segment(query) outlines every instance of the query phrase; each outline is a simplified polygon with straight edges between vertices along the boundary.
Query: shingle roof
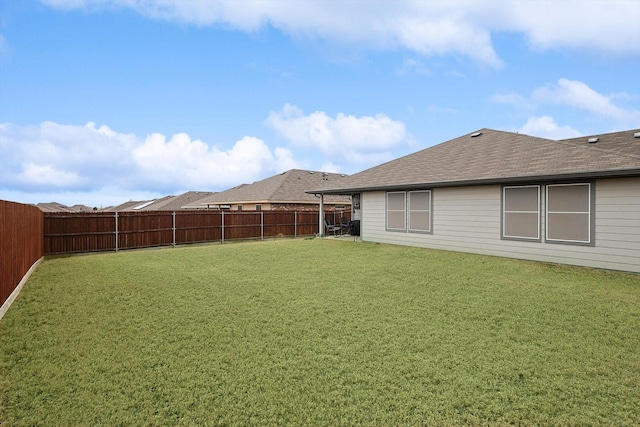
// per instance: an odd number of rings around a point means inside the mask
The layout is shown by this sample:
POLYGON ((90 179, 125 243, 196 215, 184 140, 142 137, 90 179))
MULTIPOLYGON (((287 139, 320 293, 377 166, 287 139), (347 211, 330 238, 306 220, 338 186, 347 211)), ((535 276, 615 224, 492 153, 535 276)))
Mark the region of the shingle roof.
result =
POLYGON ((368 189, 388 189, 404 187, 469 185, 486 183, 519 182, 542 178, 617 176, 640 176, 640 138, 634 138, 635 130, 598 135, 598 143, 588 143, 589 136, 557 141, 515 133, 486 129, 482 129, 386 163, 347 177, 339 187, 319 186, 308 188, 311 193, 335 194, 368 189))
MULTIPOLYGON (((228 204, 253 202, 274 203, 319 203, 319 199, 313 195, 304 192, 310 188, 321 186, 334 187, 341 185, 348 176, 339 174, 294 169, 251 184, 244 184, 213 195, 200 200, 199 204, 228 204)), ((325 203, 350 203, 349 198, 344 196, 325 197, 325 203)))
POLYGON ((116 206, 115 206, 108 208, 102 210, 105 212, 113 212, 130 211, 134 211, 134 208, 140 206, 144 205, 146 203, 150 203, 153 201, 129 201, 116 206))
POLYGON ((181 210, 184 206, 197 204, 197 201, 215 193, 213 192, 190 191, 177 196, 167 196, 147 202, 139 202, 137 205, 129 206, 125 210, 144 211, 170 211, 181 210))
POLYGON ((51 202, 47 203, 39 203, 36 205, 41 211, 46 212, 75 212, 75 210, 74 209, 60 203, 56 202, 51 202))
POLYGON ((89 213, 94 211, 94 208, 92 208, 88 206, 80 204, 77 204, 70 207, 74 212, 78 212, 89 213))
POLYGON ((215 192, 191 191, 175 196, 168 200, 160 204, 156 208, 156 210, 171 210, 171 211, 183 209, 186 206, 199 204, 200 200, 215 194, 215 192))
POLYGON ((587 146, 594 149, 612 151, 625 155, 640 156, 640 138, 635 138, 634 136, 639 130, 630 130, 628 131, 618 132, 588 136, 561 140, 561 142, 575 144, 581 146, 587 146), (588 140, 596 137, 598 141, 594 143, 589 143, 588 140))

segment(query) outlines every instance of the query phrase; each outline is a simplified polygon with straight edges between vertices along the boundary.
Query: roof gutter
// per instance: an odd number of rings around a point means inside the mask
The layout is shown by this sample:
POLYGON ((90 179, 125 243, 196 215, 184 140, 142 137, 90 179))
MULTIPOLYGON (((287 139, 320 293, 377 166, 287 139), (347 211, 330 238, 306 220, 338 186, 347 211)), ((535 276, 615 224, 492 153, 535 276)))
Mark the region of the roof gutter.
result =
POLYGON ((365 191, 386 191, 420 189, 444 187, 455 187, 515 183, 519 184, 543 181, 567 181, 579 179, 615 178, 634 177, 640 177, 640 169, 628 169, 624 170, 597 171, 562 174, 539 175, 516 177, 493 178, 470 180, 396 184, 375 186, 338 188, 319 190, 310 190, 305 192, 310 194, 343 195, 358 193, 365 191))

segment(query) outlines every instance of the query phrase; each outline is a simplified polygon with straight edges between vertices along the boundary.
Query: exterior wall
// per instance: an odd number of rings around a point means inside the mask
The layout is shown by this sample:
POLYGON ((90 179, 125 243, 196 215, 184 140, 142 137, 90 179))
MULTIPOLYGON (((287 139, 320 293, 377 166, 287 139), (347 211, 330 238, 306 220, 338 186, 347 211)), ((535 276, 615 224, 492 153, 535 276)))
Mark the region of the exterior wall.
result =
MULTIPOLYGON (((362 207, 363 214, 361 232, 364 241, 387 243, 542 261, 636 272, 640 272, 640 178, 601 179, 595 182, 595 246, 585 246, 553 243, 537 242, 505 240, 501 239, 501 185, 433 189, 432 209, 433 219, 433 234, 417 234, 385 231, 385 192, 368 192, 363 194, 362 207)), ((543 237, 545 223, 543 219, 541 232, 543 237)), ((541 210, 545 211, 543 196, 541 210)))
POLYGON ((240 205, 242 206, 242 210, 247 211, 252 211, 256 210, 256 205, 261 205, 261 210, 270 210, 274 209, 270 203, 246 203, 242 204, 235 204, 229 205, 232 207, 228 210, 236 211, 238 210, 238 206, 240 205))

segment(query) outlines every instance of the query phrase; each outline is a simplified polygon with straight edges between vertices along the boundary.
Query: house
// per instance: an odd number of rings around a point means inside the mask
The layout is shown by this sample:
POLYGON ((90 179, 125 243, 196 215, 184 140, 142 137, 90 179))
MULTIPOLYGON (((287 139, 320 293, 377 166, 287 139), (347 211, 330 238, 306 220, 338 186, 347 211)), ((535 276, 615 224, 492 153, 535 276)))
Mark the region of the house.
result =
POLYGON ((175 211, 188 209, 190 204, 195 204, 194 207, 201 208, 205 208, 196 202, 204 198, 216 194, 213 192, 193 191, 189 191, 177 196, 166 196, 156 199, 141 201, 129 201, 116 206, 103 209, 104 212, 122 212, 127 211, 131 212, 152 211, 175 211))
MULTIPOLYGON (((340 185, 348 175, 293 169, 251 184, 243 184, 222 192, 216 193, 195 203, 210 209, 239 210, 319 210, 321 199, 313 194, 306 193, 305 190, 322 185, 327 187, 340 185)), ((323 198, 324 205, 323 210, 350 210, 351 201, 349 196, 339 195, 330 195, 323 198)))
POLYGON ((354 199, 354 219, 360 219, 361 240, 586 266, 640 272, 640 129, 562 140, 553 140, 488 129, 482 129, 347 177, 337 186, 318 186, 308 192, 324 197, 349 193, 354 199))
POLYGON ((69 207, 60 203, 56 202, 50 202, 48 203, 38 203, 36 206, 42 211, 46 213, 55 212, 69 213, 82 212, 92 212, 93 209, 84 205, 76 205, 69 207))
POLYGON ((73 212, 90 213, 98 210, 96 207, 92 208, 88 206, 80 204, 77 204, 70 207, 75 211, 73 212))
POLYGON ((177 196, 168 196, 154 200, 150 203, 146 203, 133 208, 134 210, 141 211, 173 211, 189 209, 190 205, 199 208, 206 208, 198 203, 199 201, 216 193, 215 192, 193 191, 189 191, 177 196))
POLYGON ((119 205, 102 209, 103 212, 116 212, 131 211, 135 211, 147 206, 156 200, 136 201, 130 200, 132 201, 125 202, 119 205))

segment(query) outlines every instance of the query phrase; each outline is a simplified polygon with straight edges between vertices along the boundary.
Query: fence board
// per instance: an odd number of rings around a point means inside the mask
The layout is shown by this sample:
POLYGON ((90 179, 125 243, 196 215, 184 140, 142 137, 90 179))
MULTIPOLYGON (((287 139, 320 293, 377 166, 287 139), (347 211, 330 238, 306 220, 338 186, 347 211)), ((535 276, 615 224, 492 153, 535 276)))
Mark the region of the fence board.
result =
POLYGON ((101 251, 115 250, 115 237, 116 225, 113 213, 46 213, 44 224, 44 254, 52 254, 101 251))
POLYGON ((154 211, 152 212, 122 212, 118 214, 118 249, 125 249, 173 245, 173 219, 172 212, 162 211, 154 211))
POLYGON ((0 306, 6 301, 23 277, 34 263, 43 256, 43 233, 44 215, 38 208, 33 206, 0 200, 0 306))
POLYGON ((297 213, 290 211, 264 211, 264 237, 280 237, 287 236, 289 237, 297 235, 296 223, 297 213))
MULTIPOLYGON (((89 213, 45 213, 44 218, 44 255, 83 252, 103 251, 219 241, 315 235, 318 231, 318 211, 152 211, 151 212, 89 213)), ((340 216, 350 215, 343 213, 326 212, 325 217, 332 223, 339 221, 340 216)))
POLYGON ((178 211, 176 214, 176 244, 199 243, 221 241, 222 237, 222 211, 188 212, 178 211))

